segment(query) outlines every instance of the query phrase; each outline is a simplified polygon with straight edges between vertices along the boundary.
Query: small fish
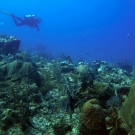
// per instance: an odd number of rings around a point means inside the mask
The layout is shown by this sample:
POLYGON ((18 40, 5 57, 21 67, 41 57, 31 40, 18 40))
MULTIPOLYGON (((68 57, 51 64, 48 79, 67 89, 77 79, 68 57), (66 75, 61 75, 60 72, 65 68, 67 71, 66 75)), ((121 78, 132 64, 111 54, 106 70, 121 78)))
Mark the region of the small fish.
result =
POLYGON ((116 124, 112 129, 109 134, 110 135, 117 135, 119 127, 118 129, 118 124, 116 120, 116 124))
POLYGON ((127 37, 130 37, 130 34, 127 34, 127 37))
POLYGON ((116 135, 118 131, 116 126, 114 127, 113 127, 109 134, 110 135, 116 135))
POLYGON ((67 88, 68 101, 67 103, 68 107, 67 105, 68 108, 66 108, 72 111, 75 109, 75 101, 71 94, 70 93, 70 92, 67 88))
POLYGON ((86 80, 85 79, 84 77, 82 80, 81 88, 82 92, 86 90, 88 86, 88 84, 86 80))

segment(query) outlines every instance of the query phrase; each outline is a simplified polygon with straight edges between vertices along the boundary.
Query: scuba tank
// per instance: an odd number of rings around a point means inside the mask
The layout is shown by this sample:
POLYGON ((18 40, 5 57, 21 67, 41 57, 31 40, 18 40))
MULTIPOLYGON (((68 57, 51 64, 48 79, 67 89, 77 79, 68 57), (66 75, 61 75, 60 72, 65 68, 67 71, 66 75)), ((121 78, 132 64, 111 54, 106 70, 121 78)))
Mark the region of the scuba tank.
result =
POLYGON ((35 18, 37 16, 33 15, 25 15, 25 18, 35 18))
POLYGON ((24 17, 26 22, 29 23, 31 23, 35 21, 36 20, 36 16, 34 15, 25 15, 24 17))

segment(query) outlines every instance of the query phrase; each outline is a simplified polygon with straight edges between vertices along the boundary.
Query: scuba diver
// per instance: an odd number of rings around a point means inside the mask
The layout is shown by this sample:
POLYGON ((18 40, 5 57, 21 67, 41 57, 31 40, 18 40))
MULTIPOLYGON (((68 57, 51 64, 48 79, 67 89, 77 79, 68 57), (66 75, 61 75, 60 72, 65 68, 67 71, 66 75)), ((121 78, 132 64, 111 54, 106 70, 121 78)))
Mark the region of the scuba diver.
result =
POLYGON ((38 32, 40 30, 38 24, 41 23, 42 20, 39 18, 38 18, 34 15, 26 15, 25 14, 24 19, 18 18, 20 17, 14 16, 12 13, 11 17, 12 17, 14 22, 16 26, 21 26, 25 25, 29 26, 33 28, 37 28, 38 32))
POLYGON ((38 32, 40 29, 38 25, 39 24, 43 21, 42 20, 41 18, 38 18, 34 15, 26 15, 25 14, 24 19, 22 19, 10 13, 8 13, 2 10, 0 10, 2 13, 6 14, 11 16, 16 26, 21 26, 25 25, 29 26, 33 28, 37 28, 38 32))

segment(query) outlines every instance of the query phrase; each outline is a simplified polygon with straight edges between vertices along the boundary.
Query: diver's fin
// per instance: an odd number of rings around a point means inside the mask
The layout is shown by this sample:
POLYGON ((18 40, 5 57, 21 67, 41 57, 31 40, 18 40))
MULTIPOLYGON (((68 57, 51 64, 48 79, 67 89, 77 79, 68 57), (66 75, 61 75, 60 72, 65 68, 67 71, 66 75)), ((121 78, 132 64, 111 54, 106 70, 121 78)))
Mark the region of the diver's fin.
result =
POLYGON ((5 11, 1 10, 0 11, 1 12, 10 16, 12 16, 12 13, 9 13, 5 11))

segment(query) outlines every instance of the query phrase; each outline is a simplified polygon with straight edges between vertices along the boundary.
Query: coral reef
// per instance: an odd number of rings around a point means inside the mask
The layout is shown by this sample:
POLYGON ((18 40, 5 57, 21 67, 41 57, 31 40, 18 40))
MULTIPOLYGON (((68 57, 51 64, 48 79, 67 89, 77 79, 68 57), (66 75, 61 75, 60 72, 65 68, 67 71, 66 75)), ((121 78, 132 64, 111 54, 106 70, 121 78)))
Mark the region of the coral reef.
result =
MULTIPOLYGON (((129 113, 133 114, 134 110, 128 113, 130 114, 126 114, 126 108, 133 109, 132 102, 128 103, 130 96, 134 95, 133 89, 132 87, 128 99, 127 97, 130 86, 135 80, 134 67, 132 72, 122 67, 115 66, 114 64, 99 60, 95 60, 91 62, 73 62, 70 56, 66 56, 62 53, 60 57, 54 59, 49 53, 43 51, 44 46, 40 45, 36 53, 29 50, 18 50, 20 42, 16 37, 1 35, 0 38, 0 104, 0 112, 0 134, 29 135, 55 135, 59 134, 66 135, 104 135, 112 135, 116 134, 121 135, 128 135, 125 127, 122 123, 120 118, 118 118, 118 112, 123 101, 125 101, 120 113, 124 122, 129 126, 129 131, 134 125, 128 125, 127 119, 135 118, 129 113), (8 47, 5 51, 3 47, 3 43, 8 47)), ((125 63, 129 66, 131 67, 130 63, 125 63)))

